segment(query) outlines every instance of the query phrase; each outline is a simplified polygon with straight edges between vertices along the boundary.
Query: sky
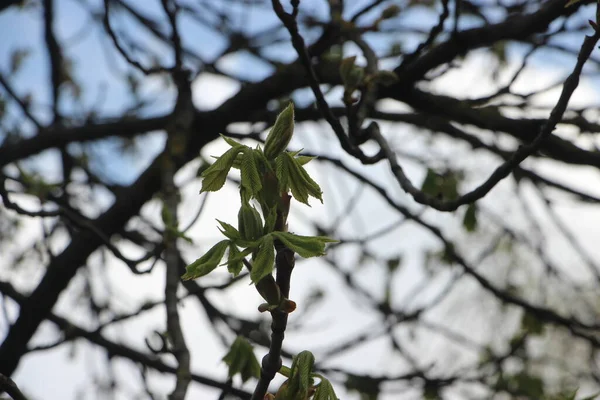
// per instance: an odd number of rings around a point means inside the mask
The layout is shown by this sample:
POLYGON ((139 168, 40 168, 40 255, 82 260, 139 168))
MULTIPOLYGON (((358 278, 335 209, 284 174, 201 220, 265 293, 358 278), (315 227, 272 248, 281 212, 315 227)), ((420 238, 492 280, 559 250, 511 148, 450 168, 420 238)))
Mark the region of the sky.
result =
MULTIPOLYGON (((126 70, 123 60, 106 61, 104 49, 111 46, 98 27, 85 31, 90 24, 78 1, 62 0, 57 17, 57 31, 61 39, 74 44, 67 54, 74 58, 78 78, 88 83, 80 101, 66 96, 60 108, 69 113, 100 103, 105 117, 113 116, 130 104, 125 87, 115 75, 126 70)), ((307 260, 299 263, 294 273, 293 297, 302 305, 316 287, 327 286, 325 303, 307 319, 307 329, 287 334, 286 348, 299 351, 308 347, 318 355, 326 344, 347 339, 380 324, 358 300, 349 297, 342 278, 318 260, 307 260)), ((45 352, 37 352, 25 357, 14 378, 33 399, 47 398, 48 390, 52 389, 52 398, 72 399, 82 390, 87 398, 95 398, 88 382, 105 375, 106 358, 99 350, 77 342, 45 352), (90 375, 82 366, 91 368, 96 373, 90 375)), ((47 56, 41 49, 43 36, 39 8, 30 16, 13 8, 0 14, 0 36, 10 40, 0 40, 0 60, 8 60, 15 48, 30 48, 31 52, 14 82, 18 93, 32 92, 40 101, 36 110, 43 122, 48 122, 49 94, 46 84, 47 56)), ((430 279, 422 270, 422 250, 438 249, 439 244, 415 226, 407 223, 371 244, 373 250, 390 257, 401 255, 404 260, 402 269, 394 278, 394 304, 400 307, 410 303, 410 297, 421 280, 430 279)), ((89 261, 94 279, 110 281, 111 291, 103 291, 100 284, 98 296, 108 298, 119 311, 133 311, 144 300, 161 299, 164 285, 163 267, 144 277, 133 276, 117 261, 112 260, 107 268, 103 268, 100 254, 94 254, 89 261)), ((219 379, 225 378, 226 370, 220 360, 226 351, 217 337, 208 330, 209 323, 201 309, 192 301, 185 301, 181 311, 184 331, 193 355, 193 371, 219 379)), ((294 207, 290 223, 296 233, 311 234, 304 217, 327 224, 340 213, 345 199, 357 190, 357 185, 316 160, 308 168, 325 190, 324 205, 312 201, 311 207, 294 207)), ((139 144, 140 150, 129 156, 116 156, 118 143, 108 140, 90 146, 97 156, 97 170, 124 184, 132 182, 160 151, 165 139, 161 133, 147 135, 139 144)), ((188 234, 196 244, 184 247, 184 256, 192 261, 220 238, 214 219, 235 222, 239 202, 235 187, 229 184, 223 191, 209 196, 203 216, 188 234)), ((291 148, 317 153, 326 148, 350 167, 385 185, 395 197, 404 196, 394 184, 386 165, 364 167, 341 151, 328 127, 315 124, 299 125, 291 148)), ((494 334, 483 311, 495 305, 482 300, 481 304, 463 303, 482 293, 471 281, 430 315, 432 321, 460 308, 461 313, 446 324, 451 328, 484 341, 494 334)), ((460 68, 449 73, 435 85, 435 92, 455 95, 460 92, 474 98, 493 91, 489 70, 490 60, 483 52, 475 52, 460 68)), ((358 372, 381 372, 382 366, 391 374, 403 372, 407 365, 389 351, 389 343, 382 339, 356 349, 334 360, 329 366, 350 364, 358 372)), ((357 212, 345 220, 338 233, 345 238, 358 238, 387 226, 396 215, 371 193, 367 193, 356 206, 357 212)), ((593 234, 600 219, 600 212, 584 206, 573 207, 566 204, 559 207, 559 215, 576 228, 585 250, 597 259, 600 255, 593 234)), ((240 89, 236 82, 205 74, 194 83, 194 103, 200 109, 213 109, 240 89)), ((157 308, 126 324, 107 330, 108 336, 144 349, 144 335, 162 327, 165 312, 157 308)), ((552 82, 563 76, 570 66, 559 57, 541 55, 516 84, 516 88, 523 91, 552 82)), ((244 316, 255 315, 260 298, 246 281, 222 293, 208 293, 225 311, 244 316)), ((456 149, 440 139, 430 147, 422 140, 412 140, 413 132, 404 128, 382 125, 384 135, 394 135, 401 150, 449 157, 456 149)), ((599 192, 597 171, 532 162, 536 169, 592 192, 599 192)), ((160 78, 144 80, 142 93, 157 100, 143 111, 143 115, 163 114, 170 110, 176 95, 172 87, 165 87, 160 78)), ((214 32, 194 28, 195 24, 184 20, 182 26, 190 40, 184 44, 198 49, 208 60, 226 45, 214 32)), ((522 218, 509 198, 512 185, 507 179, 494 190, 494 199, 483 201, 485 206, 496 210, 526 233, 532 228, 518 223, 522 218), (508 203, 497 204, 504 197, 508 203)), ((227 57, 221 68, 237 71, 246 79, 260 80, 270 72, 247 54, 227 57)), ((378 264, 368 262, 356 276, 364 290, 380 297, 387 278, 378 264)), ((424 213, 425 219, 441 224, 444 231, 456 235, 456 242, 471 245, 477 241, 463 232, 454 217, 431 210, 424 213)), ((446 359, 441 363, 472 361, 477 355, 446 348, 446 342, 427 342, 429 335, 414 344, 416 349, 429 348, 429 357, 447 349, 446 359)), ((90 324, 83 304, 72 296, 63 295, 55 309, 55 313, 68 316, 82 325, 90 324)), ((183 187, 182 223, 184 227, 203 199, 198 193, 201 182, 195 181, 183 187)), ((567 252, 564 237, 553 231, 544 246, 564 265, 580 265, 575 254, 567 252)), ((230 10, 243 29, 256 29, 277 23, 273 16, 230 10)), ((57 152, 49 151, 33 158, 29 165, 50 178, 58 176, 57 152)), ((473 178, 479 182, 492 171, 498 161, 476 155, 459 159, 462 165, 472 170, 474 165, 481 166, 473 178)), ((598 97, 597 81, 583 80, 573 99, 575 105, 595 104, 598 97)), ((0 261, 0 279, 12 278, 23 288, 31 288, 44 271, 31 267, 31 275, 17 277, 9 271, 5 261, 0 261)), ((116 361, 115 378, 126 388, 131 388, 138 377, 128 361, 116 361)), ((436 283, 429 287, 430 293, 421 293, 420 301, 431 299, 454 275, 454 271, 443 271, 435 276, 436 283)), ((49 323, 45 323, 34 337, 32 345, 52 343, 58 331, 49 323)), ((350 246, 332 253, 334 258, 351 268, 358 252, 350 246)), ((151 386, 160 393, 168 393, 172 383, 168 378, 152 372, 151 386)), ((144 207, 143 214, 160 225, 160 204, 154 200, 144 207)), ((194 384, 188 397, 216 398, 217 391, 194 384)), ((22 232, 23 241, 41 233, 41 221, 29 221, 22 232)), ((195 160, 176 175, 179 183, 187 182, 195 173, 199 162, 195 160)), ((423 169, 403 159, 410 178, 419 183, 424 177, 423 169)), ((204 157, 221 154, 226 147, 221 143, 213 143, 201 151, 204 157)), ((269 50, 283 60, 289 60, 294 53, 282 45, 269 50)), ((157 2, 144 2, 143 11, 151 15, 160 13, 157 2)), ((203 279, 202 284, 224 280, 226 274, 222 271, 203 279)), ((424 23, 435 20, 421 9, 413 18, 424 23)), ((140 256, 138 249, 120 245, 124 255, 140 256)), ((540 101, 551 102, 557 99, 558 91, 544 94, 540 101)), ((300 103, 311 98, 306 90, 295 99, 300 103)), ((68 243, 57 239, 53 244, 57 252, 68 243)), ((130 399, 133 393, 123 390, 118 398, 130 399)), ((83 284, 81 273, 69 289, 83 284)), ((352 399, 351 395, 338 390, 340 398, 352 399)), ((159 43, 148 41, 159 53, 162 49, 159 43)), ((521 54, 523 49, 511 48, 508 54, 521 54)), ((4 74, 9 66, 0 61, 0 71, 4 74)), ((99 197, 99 202, 107 206, 111 200, 99 197)), ((23 203, 35 208, 35 203, 19 198, 23 203)), ((420 210, 420 206, 408 201, 412 210, 420 210)), ((119 26, 129 22, 116 19, 113 24, 119 26)), ((319 2, 312 1, 306 7, 319 7, 319 2)), ((33 129, 25 123, 25 130, 31 135, 33 129)), ((384 46, 389 44, 379 40, 374 43, 384 46)), ((338 92, 328 97, 333 102, 338 92)), ((387 103, 391 110, 399 106, 387 103)), ((296 323, 293 313, 289 323, 296 323)))

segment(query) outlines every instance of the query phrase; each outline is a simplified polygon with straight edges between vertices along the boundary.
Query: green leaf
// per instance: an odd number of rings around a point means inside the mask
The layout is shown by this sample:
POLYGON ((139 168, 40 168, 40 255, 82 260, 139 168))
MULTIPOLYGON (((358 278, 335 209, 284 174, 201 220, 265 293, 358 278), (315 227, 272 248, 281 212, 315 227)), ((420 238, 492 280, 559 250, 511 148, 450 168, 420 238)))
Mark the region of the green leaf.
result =
POLYGON ((298 161, 298 163, 301 165, 305 165, 314 159, 318 158, 315 156, 298 156, 294 158, 298 161))
POLYGON ((536 317, 530 312, 524 312, 521 321, 521 329, 531 334, 536 335, 540 335, 544 333, 545 324, 536 317))
POLYGON ((289 178, 290 174, 288 164, 288 160, 284 154, 280 154, 275 161, 275 170, 277 179, 279 183, 279 188, 281 192, 288 192, 289 188, 289 178))
POLYGON ((253 351, 253 347, 245 338, 238 336, 231 346, 229 352, 221 359, 229 366, 229 377, 231 378, 241 372, 242 383, 253 377, 257 379, 260 375, 260 365, 253 351))
POLYGON ((278 116, 274 125, 270 131, 265 141, 264 154, 268 160, 273 160, 280 154, 285 151, 293 135, 294 127, 294 108, 293 103, 290 103, 278 116))
POLYGON ((229 246, 228 259, 227 263, 228 271, 233 274, 234 277, 238 276, 241 271, 243 267, 243 263, 242 258, 240 255, 241 253, 237 246, 232 242, 231 242, 229 246))
POLYGON ((294 198, 300 202, 308 205, 308 197, 311 196, 318 199, 322 202, 322 192, 319 186, 310 176, 299 161, 288 153, 282 153, 276 160, 276 174, 280 184, 280 191, 285 192, 290 189, 294 198))
POLYGON ((306 398, 309 389, 312 385, 311 373, 315 360, 314 355, 309 351, 303 351, 294 357, 291 369, 290 385, 289 386, 290 391, 295 394, 301 399, 306 398))
POLYGON ((458 198, 458 185, 460 177, 459 173, 453 171, 449 171, 441 175, 431 169, 427 169, 427 174, 422 184, 421 191, 429 196, 436 197, 442 196, 446 199, 451 200, 458 198))
POLYGON ((274 231, 275 226, 277 219, 277 208, 276 206, 269 209, 267 216, 265 220, 264 229, 263 234, 265 235, 270 233, 274 231))
POLYGON ((430 196, 436 196, 439 194, 438 181, 439 176, 433 169, 428 169, 426 176, 422 184, 421 189, 422 192, 430 196))
POLYGON ((209 167, 202 173, 203 180, 202 183, 202 187, 200 193, 207 191, 217 191, 223 187, 227 176, 235 160, 238 153, 242 150, 244 146, 237 146, 231 148, 222 155, 209 167))
POLYGON ((463 225, 465 229, 469 232, 474 232, 477 228, 477 207, 475 203, 470 203, 465 213, 463 220, 463 225))
POLYGON ((266 235, 261 240, 260 245, 256 254, 252 261, 252 270, 250 275, 253 283, 256 283, 272 272, 274 267, 275 253, 273 243, 273 237, 270 235, 266 235))
POLYGON ((238 241, 241 237, 240 233, 236 228, 231 225, 227 223, 217 219, 217 222, 222 226, 219 229, 226 237, 233 241, 238 241))
POLYGON ((223 240, 216 244, 201 257, 186 267, 186 272, 182 277, 183 280, 195 279, 203 276, 213 271, 219 264, 230 242, 229 240, 223 240))
POLYGON ((248 147, 244 149, 242 161, 241 162, 241 185, 253 198, 262 188, 262 184, 259 169, 258 159, 255 154, 256 150, 251 149, 248 147))
POLYGON ((222 134, 220 134, 221 138, 227 142, 231 147, 245 147, 245 146, 238 142, 222 134))
MULTIPOLYGON (((247 248, 246 248, 242 251, 234 255, 229 254, 227 261, 220 265, 230 265, 230 263, 235 263, 241 262, 243 266, 243 259, 253 252, 257 248, 249 247, 247 248)), ((231 269, 230 272, 232 272, 231 269)))
POLYGON ((238 213, 238 229, 243 240, 253 241, 259 239, 263 234, 263 223, 260 214, 256 208, 245 201, 245 199, 242 199, 242 204, 238 213))
POLYGON ((326 379, 322 378, 321 383, 317 387, 316 391, 314 395, 313 400, 339 400, 330 382, 326 379))
POLYGON ((326 243, 332 243, 338 241, 322 236, 307 236, 297 235, 292 233, 275 231, 271 234, 278 239, 287 247, 302 257, 307 258, 324 255, 324 253, 326 243))

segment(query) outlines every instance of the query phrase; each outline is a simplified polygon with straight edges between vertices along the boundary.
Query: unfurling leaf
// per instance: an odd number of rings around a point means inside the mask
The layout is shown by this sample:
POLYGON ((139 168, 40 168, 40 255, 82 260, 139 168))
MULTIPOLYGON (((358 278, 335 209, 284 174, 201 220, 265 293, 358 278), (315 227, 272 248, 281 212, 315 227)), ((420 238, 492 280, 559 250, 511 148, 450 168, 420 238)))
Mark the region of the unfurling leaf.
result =
POLYGON ((322 378, 321 383, 317 387, 316 391, 314 395, 313 400, 339 400, 330 382, 326 379, 322 378))
POLYGON ((256 154, 257 150, 246 147, 243 152, 243 156, 241 159, 241 182, 242 188, 246 190, 251 197, 256 195, 262 188, 262 184, 259 169, 259 160, 256 154))
POLYGON ((301 165, 305 165, 314 159, 318 157, 314 156, 298 156, 294 158, 298 161, 298 163, 301 165))
POLYGON ((266 138, 264 152, 265 157, 269 160, 273 160, 286 149, 292 137, 294 129, 294 107, 291 102, 278 116, 274 125, 266 138))
POLYGON ((186 267, 186 272, 182 277, 183 280, 189 280, 201 277, 213 271, 219 264, 230 242, 229 240, 223 240, 216 244, 201 257, 186 267))
POLYGON ((324 252, 326 243, 338 242, 335 240, 321 236, 302 236, 287 232, 282 232, 276 231, 271 234, 278 239, 287 247, 302 257, 307 258, 317 256, 321 256, 325 254, 324 252))
POLYGON ((241 255, 241 253, 236 245, 232 241, 229 246, 228 259, 227 264, 228 270, 234 277, 238 276, 241 271, 243 267, 243 261, 241 255))
POLYGON ((242 150, 244 146, 237 146, 231 148, 222 155, 209 167, 202 173, 202 187, 200 193, 208 191, 217 191, 223 187, 227 176, 238 154, 242 150))
POLYGON ((238 336, 231 346, 229 352, 221 359, 229 366, 229 377, 231 378, 240 372, 242 383, 253 377, 257 379, 260 375, 260 365, 253 351, 253 347, 245 338, 238 336))
POLYGON ((261 237, 263 233, 263 226, 260 214, 255 207, 242 200, 242 204, 238 213, 238 229, 243 240, 253 241, 261 237))
POLYGON ((315 360, 314 355, 309 351, 303 351, 294 357, 291 369, 291 376, 289 380, 289 392, 298 399, 303 399, 307 397, 309 389, 312 386, 313 382, 311 375, 315 360))
POLYGON ((245 147, 245 146, 231 138, 228 137, 222 134, 220 134, 221 138, 227 142, 231 147, 245 147))
POLYGON ((258 282, 264 277, 271 273, 274 267, 275 255, 273 243, 273 237, 270 235, 266 235, 261 240, 255 257, 253 257, 252 268, 251 274, 250 274, 252 282, 256 284, 258 282))
POLYGON ((297 158, 295 158, 289 153, 281 153, 276 160, 276 173, 279 183, 281 192, 291 191, 294 198, 300 202, 308 205, 308 197, 311 196, 323 202, 321 189, 317 183, 313 180, 297 158))
POLYGON ((231 225, 217 219, 217 221, 221 226, 220 230, 223 234, 225 236, 231 240, 234 241, 238 240, 242 237, 241 236, 237 229, 236 229, 231 225))

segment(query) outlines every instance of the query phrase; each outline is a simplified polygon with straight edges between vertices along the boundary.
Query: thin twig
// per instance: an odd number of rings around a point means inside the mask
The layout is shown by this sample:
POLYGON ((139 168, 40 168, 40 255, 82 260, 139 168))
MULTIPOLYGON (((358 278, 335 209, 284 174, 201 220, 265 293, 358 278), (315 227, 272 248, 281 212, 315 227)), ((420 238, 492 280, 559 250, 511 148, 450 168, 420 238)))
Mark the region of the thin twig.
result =
POLYGON ((549 118, 545 121, 536 137, 531 143, 520 146, 512 155, 512 156, 497 168, 486 181, 475 189, 451 201, 431 197, 415 187, 405 174, 403 169, 398 162, 395 154, 384 137, 379 132, 374 132, 373 137, 382 149, 396 179, 404 191, 410 194, 416 202, 430 206, 440 211, 453 211, 462 205, 472 203, 482 198, 494 188, 500 181, 508 176, 524 160, 539 150, 545 139, 550 136, 552 132, 561 119, 568 105, 569 101, 579 82, 579 78, 585 63, 600 38, 600 32, 595 32, 594 36, 586 36, 581 48, 575 68, 565 82, 559 99, 552 111, 549 118))

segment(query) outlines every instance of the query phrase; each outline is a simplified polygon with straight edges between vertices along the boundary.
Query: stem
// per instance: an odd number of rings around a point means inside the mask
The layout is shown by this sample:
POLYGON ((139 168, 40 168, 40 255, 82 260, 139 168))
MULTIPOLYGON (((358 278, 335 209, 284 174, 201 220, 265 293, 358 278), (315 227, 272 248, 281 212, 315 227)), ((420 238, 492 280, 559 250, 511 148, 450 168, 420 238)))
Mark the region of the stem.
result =
MULTIPOLYGON (((253 394, 251 400, 263 400, 270 383, 280 369, 282 365, 281 351, 287 325, 288 313, 278 308, 271 312, 272 319, 271 330, 271 340, 269 351, 262 359, 261 372, 260 378, 253 394)), ((278 241, 275 241, 276 257, 275 261, 277 270, 276 277, 276 282, 280 289, 282 298, 288 299, 289 295, 291 276, 295 263, 294 252, 278 241)), ((276 226, 276 230, 285 231, 287 212, 278 211, 278 216, 276 226)), ((287 200, 286 209, 289 209, 289 196, 285 195, 287 200)))

